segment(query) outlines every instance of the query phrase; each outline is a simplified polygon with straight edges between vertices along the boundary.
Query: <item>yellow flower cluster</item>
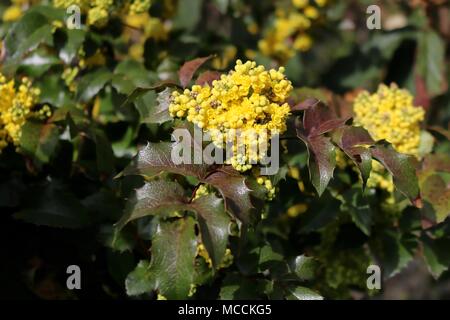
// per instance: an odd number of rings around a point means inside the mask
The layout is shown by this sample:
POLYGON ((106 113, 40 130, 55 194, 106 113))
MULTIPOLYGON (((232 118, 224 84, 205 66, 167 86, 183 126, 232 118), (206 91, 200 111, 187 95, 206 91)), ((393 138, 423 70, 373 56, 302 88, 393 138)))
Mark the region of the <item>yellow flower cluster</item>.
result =
POLYGON ((273 186, 272 182, 268 177, 264 176, 261 176, 257 178, 257 183, 260 185, 265 186, 263 187, 267 190, 266 193, 266 197, 268 201, 272 200, 275 196, 276 191, 276 187, 274 186, 273 186))
MULTIPOLYGON (((391 143, 396 150, 401 153, 417 156, 420 142, 420 125, 424 118, 424 110, 420 107, 413 106, 413 97, 407 90, 398 88, 394 83, 389 86, 383 84, 378 87, 377 93, 371 94, 366 91, 362 92, 356 97, 353 107, 355 123, 362 126, 369 131, 372 137, 376 140, 384 139, 391 143)), ((393 187, 392 177, 387 176, 385 170, 379 163, 374 161, 371 175, 368 182, 368 187, 379 187, 389 191, 393 191, 393 187)))
POLYGON ((169 111, 172 117, 185 118, 210 134, 213 143, 221 149, 227 144, 232 144, 233 156, 226 161, 239 171, 246 171, 263 158, 267 149, 268 142, 272 135, 283 133, 286 129, 286 120, 290 111, 289 105, 285 102, 292 89, 292 84, 284 75, 284 68, 267 70, 262 66, 257 66, 255 62, 249 62, 243 63, 238 59, 235 68, 227 74, 222 75, 220 79, 213 81, 212 86, 206 85, 195 85, 190 89, 186 89, 181 93, 176 91, 172 93, 169 111))
POLYGON ((60 8, 67 8, 72 5, 75 5, 79 6, 82 12, 87 14, 87 22, 89 25, 104 26, 107 22, 112 11, 111 9, 115 9, 121 11, 126 11, 130 14, 138 14, 147 11, 151 5, 151 0, 125 0, 127 1, 110 0, 53 0, 54 6, 60 8))
POLYGON ((16 89, 14 80, 7 81, 7 79, 0 73, 0 151, 6 147, 8 143, 12 143, 17 146, 20 141, 22 127, 29 118, 33 117, 42 119, 51 116, 50 107, 46 106, 36 111, 32 110, 40 95, 40 90, 36 88, 32 88, 31 83, 27 78, 23 78, 21 83, 17 89, 16 89))
POLYGON ((210 192, 210 190, 207 185, 203 184, 201 184, 196 190, 194 195, 193 200, 197 199, 201 197, 209 194, 210 192))
MULTIPOLYGON (((67 8, 73 5, 77 5, 82 11, 89 9, 90 6, 89 1, 90 0, 53 0, 53 4, 55 7, 62 8, 67 8)), ((95 4, 95 1, 91 1, 94 2, 95 4)))
POLYGON ((280 8, 276 10, 276 17, 273 26, 269 29, 264 38, 259 41, 258 47, 264 55, 273 57, 283 62, 294 56, 297 51, 301 52, 308 51, 312 45, 312 39, 308 32, 314 23, 320 16, 320 9, 327 5, 327 0, 292 0, 290 8, 280 8))
POLYGON ((130 14, 139 14, 145 12, 150 8, 151 4, 151 0, 135 0, 131 3, 129 11, 130 14))

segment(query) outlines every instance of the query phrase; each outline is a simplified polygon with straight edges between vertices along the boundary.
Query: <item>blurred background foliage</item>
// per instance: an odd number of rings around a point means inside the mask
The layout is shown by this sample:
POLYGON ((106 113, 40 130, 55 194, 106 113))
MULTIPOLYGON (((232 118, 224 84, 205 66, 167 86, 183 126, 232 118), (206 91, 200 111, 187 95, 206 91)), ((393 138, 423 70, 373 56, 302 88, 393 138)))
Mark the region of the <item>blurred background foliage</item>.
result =
MULTIPOLYGON (((78 299, 89 298, 119 299, 131 296, 140 299, 164 298, 154 291, 147 272, 153 250, 172 251, 170 236, 151 243, 162 224, 156 216, 133 221, 120 232, 113 226, 122 216, 126 200, 143 181, 142 177, 132 176, 114 179, 128 164, 139 148, 150 142, 169 140, 173 122, 157 121, 154 114, 160 93, 149 91, 131 103, 123 103, 136 87, 148 87, 166 81, 177 81, 179 68, 186 60, 214 55, 206 64, 209 69, 222 72, 234 66, 236 59, 252 60, 269 68, 284 66, 295 88, 293 98, 297 101, 313 97, 324 101, 341 117, 351 116, 353 101, 362 89, 375 92, 380 83, 395 83, 414 95, 414 104, 425 110, 420 149, 422 160, 419 175, 423 204, 421 209, 412 206, 403 196, 380 189, 367 189, 363 198, 356 171, 339 165, 328 188, 319 199, 309 179, 306 147, 291 140, 282 141, 286 149, 282 174, 286 176, 273 200, 264 205, 263 218, 249 230, 245 244, 232 235, 228 246, 233 259, 214 273, 199 247, 192 278, 189 299, 220 299, 389 298, 450 298, 450 226, 448 216, 450 212, 450 145, 449 141, 450 103, 449 79, 450 7, 446 0, 371 1, 167 0, 135 1, 120 0, 1 0, 0 5, 0 71, 4 78, 1 82, 0 110, 5 116, 10 105, 19 106, 12 117, 2 116, 0 167, 0 257, 0 298, 78 299), (383 290, 366 289, 367 266, 374 263, 383 266, 383 290), (82 290, 70 291, 66 288, 66 267, 72 264, 80 265, 82 272, 82 290), (366 25, 368 6, 376 3, 381 9, 381 30, 369 30, 366 25), (80 5, 82 26, 79 30, 66 28, 67 6, 80 5), (17 139, 12 139, 12 132, 20 132, 17 139)), ((195 186, 196 181, 176 179, 187 188, 195 186)))

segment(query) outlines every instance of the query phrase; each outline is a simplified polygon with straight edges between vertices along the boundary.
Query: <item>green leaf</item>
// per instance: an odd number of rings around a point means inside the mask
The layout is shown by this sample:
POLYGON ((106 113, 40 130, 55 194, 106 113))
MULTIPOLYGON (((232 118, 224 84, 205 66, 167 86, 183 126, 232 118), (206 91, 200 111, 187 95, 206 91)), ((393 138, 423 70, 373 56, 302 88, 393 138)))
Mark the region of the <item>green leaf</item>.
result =
POLYGON ((168 87, 163 91, 158 93, 155 100, 155 93, 151 91, 136 99, 135 104, 137 108, 141 115, 141 123, 155 123, 160 124, 172 120, 172 119, 169 113, 169 110, 171 91, 168 87))
POLYGON ((146 183, 140 188, 136 190, 132 198, 127 203, 124 215, 116 225, 119 230, 121 229, 129 222, 136 219, 151 215, 161 215, 167 217, 177 215, 177 210, 188 210, 187 199, 183 196, 184 190, 178 183, 161 180, 154 180, 146 183))
POLYGON ((91 223, 86 209, 69 189, 59 183, 53 182, 43 186, 30 188, 25 197, 23 210, 15 214, 14 217, 37 225, 44 225, 53 227, 74 228, 80 228, 85 227, 91 223))
POLYGON ((56 57, 43 50, 37 50, 21 61, 19 70, 23 71, 30 76, 35 77, 39 77, 46 72, 53 66, 61 62, 56 58, 56 57))
POLYGON ((181 1, 177 6, 177 11, 173 20, 173 25, 174 29, 181 29, 192 30, 200 22, 201 16, 201 12, 203 0, 191 0, 189 1, 181 1))
POLYGON ((449 269, 450 263, 450 252, 448 249, 450 245, 450 239, 446 238, 442 238, 432 239, 425 235, 422 238, 424 258, 427 264, 429 270, 435 279, 439 278, 442 273, 449 269))
POLYGON ((222 285, 220 289, 219 298, 221 300, 243 300, 256 299, 261 298, 262 294, 264 291, 264 282, 250 279, 246 278, 234 273, 230 273, 225 276, 222 285))
POLYGON ((197 249, 197 244, 194 227, 195 221, 190 217, 173 221, 161 222, 158 228, 152 243, 152 258, 150 270, 155 281, 156 287, 160 293, 169 299, 183 299, 187 298, 194 280, 194 261, 197 249))
POLYGON ((417 162, 414 157, 396 152, 394 148, 390 144, 385 141, 379 141, 371 148, 372 156, 384 165, 384 166, 390 173, 393 177, 394 183, 398 190, 411 200, 413 204, 417 204, 420 199, 418 180, 416 174, 416 170, 417 162))
POLYGON ((100 174, 110 174, 114 172, 114 160, 115 160, 113 151, 110 143, 106 135, 103 131, 99 130, 94 130, 93 137, 96 147, 96 158, 97 168, 100 174))
POLYGON ((316 260, 312 257, 308 257, 304 255, 300 255, 296 257, 295 257, 293 261, 290 263, 291 270, 297 275, 300 280, 311 280, 314 278, 318 264, 316 260))
POLYGON ((344 209, 349 213, 353 221, 358 227, 362 231, 368 236, 369 236, 371 232, 372 218, 373 214, 371 209, 368 203, 361 192, 355 188, 353 188, 343 194, 345 201, 343 204, 344 209))
MULTIPOLYGON (((41 90, 40 98, 40 102, 44 103, 48 103, 54 106, 63 107, 67 107, 73 104, 71 100, 70 95, 60 75, 50 75, 42 78, 40 81, 36 82, 36 86, 41 90)), ((58 108, 55 112, 58 112, 58 108)))
POLYGON ((288 267, 282 254, 274 250, 274 248, 269 244, 257 248, 251 251, 250 254, 254 253, 258 256, 257 267, 257 271, 263 273, 267 270, 270 270, 271 274, 286 274, 288 271, 288 267))
POLYGON ((417 67, 418 73, 424 78, 428 93, 432 96, 439 94, 445 87, 444 69, 441 67, 445 65, 445 44, 444 42, 437 33, 431 30, 425 30, 427 31, 420 32, 418 36, 418 44, 417 67))
POLYGON ((150 262, 145 260, 141 260, 133 271, 129 273, 125 281, 125 286, 127 295, 131 296, 140 295, 151 291, 155 289, 155 280, 152 276, 151 272, 149 271, 150 267, 150 262))
POLYGON ((336 218, 340 211, 339 210, 340 202, 336 199, 331 196, 329 192, 326 192, 322 198, 315 201, 311 206, 315 210, 313 211, 311 210, 304 215, 304 220, 300 229, 301 233, 307 233, 319 229, 323 227, 331 221, 336 218))
POLYGON ((116 89, 118 93, 126 95, 129 95, 135 88, 136 87, 132 80, 127 76, 120 74, 114 74, 112 77, 111 82, 111 86, 115 89, 116 89))
POLYGON ((132 234, 128 233, 124 230, 119 230, 111 225, 105 225, 100 228, 99 235, 100 240, 105 246, 117 251, 121 253, 127 251, 131 252, 135 244, 135 239, 132 234))
POLYGON ((382 262, 383 273, 386 278, 390 278, 398 273, 412 261, 414 257, 414 252, 417 246, 416 241, 408 241, 408 238, 403 238, 401 234, 396 230, 392 229, 388 229, 383 231, 383 232, 377 240, 378 242, 378 247, 373 247, 373 251, 378 258, 382 262))
POLYGON ((174 87, 178 88, 180 86, 172 81, 168 80, 168 81, 161 82, 149 87, 138 87, 133 90, 128 96, 127 99, 123 102, 122 107, 134 102, 137 99, 146 93, 150 91, 152 91, 159 92, 164 90, 169 87, 174 87))
POLYGON ((82 102, 86 102, 90 100, 100 92, 106 84, 110 81, 112 77, 112 73, 108 69, 104 68, 101 68, 97 70, 86 75, 80 79, 80 83, 77 89, 77 100, 82 102))
POLYGON ((212 261, 214 267, 217 267, 222 262, 228 242, 230 218, 224 210, 223 200, 210 193, 209 195, 203 196, 195 200, 192 204, 192 206, 198 214, 198 219, 202 241, 205 246, 212 261))
POLYGON ((5 44, 8 57, 14 60, 21 57, 26 53, 36 48, 41 43, 52 44, 52 28, 49 19, 44 14, 31 9, 10 29, 5 39, 5 44))
POLYGON ((86 36, 86 31, 79 29, 64 29, 66 36, 66 40, 62 48, 60 49, 59 54, 60 59, 64 61, 66 64, 70 64, 74 58, 78 55, 79 50, 82 46, 85 40, 86 36))
POLYGON ((66 16, 66 10, 63 8, 57 8, 51 5, 39 5, 37 6, 33 6, 28 10, 31 12, 36 12, 42 14, 50 20, 48 21, 56 21, 54 20, 64 21, 64 20, 66 16))
POLYGON ((286 298, 289 300, 323 300, 322 296, 316 292, 308 288, 300 286, 296 286, 298 287, 291 287, 286 290, 289 294, 286 298))
POLYGON ((27 121, 22 128, 22 132, 20 142, 20 148, 23 153, 32 157, 39 162, 37 164, 43 164, 48 162, 53 154, 59 139, 59 131, 56 125, 52 124, 46 124, 34 121, 27 121))

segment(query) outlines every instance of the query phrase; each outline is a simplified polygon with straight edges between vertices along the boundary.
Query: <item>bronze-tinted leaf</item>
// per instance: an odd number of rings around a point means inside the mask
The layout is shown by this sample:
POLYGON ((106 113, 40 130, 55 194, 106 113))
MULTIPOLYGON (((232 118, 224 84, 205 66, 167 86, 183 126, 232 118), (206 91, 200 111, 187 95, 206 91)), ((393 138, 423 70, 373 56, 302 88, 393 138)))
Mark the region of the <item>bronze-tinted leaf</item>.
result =
POLYGON ((197 58, 190 61, 185 62, 179 71, 179 78, 181 86, 184 88, 188 85, 198 68, 202 65, 208 60, 212 58, 212 56, 208 56, 208 57, 197 58))

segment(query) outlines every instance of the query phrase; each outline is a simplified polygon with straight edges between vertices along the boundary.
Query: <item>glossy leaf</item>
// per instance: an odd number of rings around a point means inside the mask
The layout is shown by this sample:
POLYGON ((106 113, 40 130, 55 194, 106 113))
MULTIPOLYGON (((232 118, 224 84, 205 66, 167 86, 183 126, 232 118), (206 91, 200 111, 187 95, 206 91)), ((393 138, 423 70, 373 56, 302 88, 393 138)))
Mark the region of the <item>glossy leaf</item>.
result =
POLYGON ((229 227, 231 220, 224 209, 223 200, 212 194, 200 197, 192 203, 192 207, 197 213, 202 241, 210 256, 214 267, 217 267, 221 262, 224 256, 228 241, 229 231, 229 227))
POLYGON ((225 208, 240 220, 245 223, 250 223, 250 214, 254 207, 250 197, 252 190, 247 186, 245 177, 235 174, 229 173, 222 171, 216 171, 208 176, 204 181, 218 189, 222 196, 225 202, 225 208))
POLYGON ((165 217, 176 216, 177 214, 177 210, 187 209, 187 199, 183 196, 184 190, 178 183, 161 180, 155 180, 144 183, 144 186, 136 190, 134 195, 127 203, 125 210, 125 214, 117 224, 117 228, 121 229, 130 221, 150 215, 161 215, 165 217))
POLYGON ((187 217, 173 221, 161 222, 152 241, 152 258, 150 271, 155 280, 155 287, 160 293, 169 299, 186 299, 194 280, 194 261, 196 254, 197 243, 194 228, 194 219, 187 217))
MULTIPOLYGON (((123 171, 123 175, 143 175, 151 177, 159 174, 164 171, 174 173, 193 176, 199 178, 205 177, 209 168, 209 165, 201 164, 178 164, 173 161, 172 156, 172 152, 177 152, 177 143, 164 142, 156 143, 149 142, 147 146, 141 149, 128 167, 123 171)), ((194 163, 193 159, 189 163, 194 163)))
POLYGON ((372 156, 383 164, 388 171, 392 174, 395 186, 416 205, 419 205, 420 201, 420 197, 417 177, 416 172, 417 163, 413 157, 396 152, 392 146, 384 141, 379 141, 376 145, 372 147, 372 156))

